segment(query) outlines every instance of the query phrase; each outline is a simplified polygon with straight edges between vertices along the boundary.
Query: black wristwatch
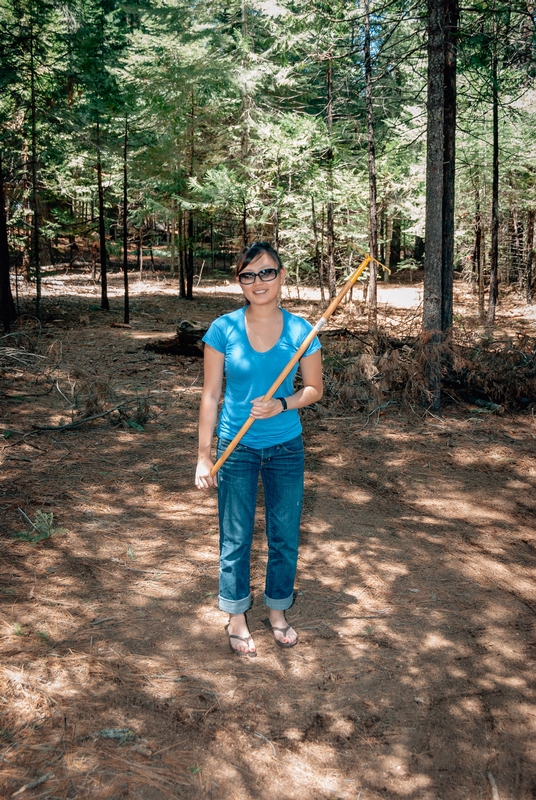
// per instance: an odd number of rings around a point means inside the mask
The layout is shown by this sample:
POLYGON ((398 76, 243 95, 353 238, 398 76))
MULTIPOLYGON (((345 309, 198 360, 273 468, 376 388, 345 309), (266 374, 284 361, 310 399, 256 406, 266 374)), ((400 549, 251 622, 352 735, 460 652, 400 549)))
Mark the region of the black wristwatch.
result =
POLYGON ((288 408, 286 400, 284 397, 277 397, 276 399, 280 401, 282 405, 283 409, 283 411, 282 413, 287 411, 288 408))

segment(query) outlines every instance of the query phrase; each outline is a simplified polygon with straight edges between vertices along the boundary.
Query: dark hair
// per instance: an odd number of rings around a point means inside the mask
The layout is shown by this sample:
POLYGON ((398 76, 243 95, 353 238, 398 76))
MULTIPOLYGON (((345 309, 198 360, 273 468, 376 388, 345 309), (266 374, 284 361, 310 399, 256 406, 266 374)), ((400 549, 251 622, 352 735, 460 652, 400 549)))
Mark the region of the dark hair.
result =
POLYGON ((279 270, 283 269, 283 265, 280 257, 278 253, 269 242, 263 241, 258 242, 254 242, 245 248, 240 254, 237 262, 235 275, 237 276, 248 266, 264 253, 265 253, 273 259, 279 270))

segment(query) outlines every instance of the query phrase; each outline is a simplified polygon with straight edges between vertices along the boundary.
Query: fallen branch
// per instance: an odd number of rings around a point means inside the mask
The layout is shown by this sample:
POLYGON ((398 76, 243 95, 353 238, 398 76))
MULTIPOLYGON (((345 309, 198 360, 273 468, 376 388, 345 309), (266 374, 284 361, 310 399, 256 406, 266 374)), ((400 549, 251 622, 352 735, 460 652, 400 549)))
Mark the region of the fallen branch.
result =
POLYGON ((271 748, 272 749, 274 758, 278 757, 276 752, 275 747, 271 741, 265 736, 261 733, 257 731, 253 731, 253 734, 258 737, 265 741, 271 748))
POLYGON ((16 797, 22 794, 28 790, 32 789, 42 784, 51 778, 54 777, 54 773, 48 773, 25 785, 11 795, 12 798, 16 797))
POLYGON ((491 787, 492 795, 492 800, 500 800, 500 798, 496 782, 492 773, 488 769, 487 773, 487 777, 491 787))
POLYGON ((65 425, 57 426, 43 426, 33 425, 34 429, 40 431, 54 431, 73 430, 81 427, 86 423, 106 416, 115 411, 123 408, 133 403, 138 403, 143 400, 139 398, 135 398, 117 405, 103 412, 86 417, 84 417, 77 421, 65 425))
POLYGON ((17 510, 20 512, 25 519, 34 529, 38 534, 42 533, 31 520, 25 512, 19 507, 17 510))

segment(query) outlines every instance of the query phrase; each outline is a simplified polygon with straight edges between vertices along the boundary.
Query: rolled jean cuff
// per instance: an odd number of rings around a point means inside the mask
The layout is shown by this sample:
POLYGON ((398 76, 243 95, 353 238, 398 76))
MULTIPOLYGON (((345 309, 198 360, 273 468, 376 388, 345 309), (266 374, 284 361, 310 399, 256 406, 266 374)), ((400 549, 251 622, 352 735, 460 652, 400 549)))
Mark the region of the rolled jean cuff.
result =
POLYGON ((294 599, 294 592, 290 596, 284 599, 273 599, 264 594, 264 604, 269 608, 275 610, 286 610, 292 606, 294 599))
POLYGON ((224 598, 220 595, 218 597, 218 606, 220 610, 232 614, 241 614, 246 612, 251 607, 251 592, 246 598, 235 601, 224 598))

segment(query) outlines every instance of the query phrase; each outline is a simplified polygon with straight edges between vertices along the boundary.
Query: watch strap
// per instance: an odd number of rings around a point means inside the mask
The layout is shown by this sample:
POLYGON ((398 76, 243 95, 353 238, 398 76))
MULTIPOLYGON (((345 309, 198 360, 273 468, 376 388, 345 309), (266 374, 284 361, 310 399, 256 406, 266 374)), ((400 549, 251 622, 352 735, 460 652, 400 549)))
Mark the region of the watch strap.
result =
POLYGON ((287 403, 285 397, 281 397, 283 396, 275 398, 281 402, 283 408, 283 412, 286 412, 288 408, 287 403))

